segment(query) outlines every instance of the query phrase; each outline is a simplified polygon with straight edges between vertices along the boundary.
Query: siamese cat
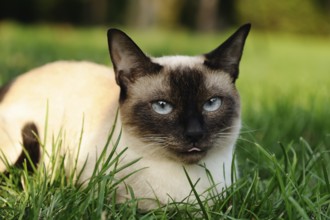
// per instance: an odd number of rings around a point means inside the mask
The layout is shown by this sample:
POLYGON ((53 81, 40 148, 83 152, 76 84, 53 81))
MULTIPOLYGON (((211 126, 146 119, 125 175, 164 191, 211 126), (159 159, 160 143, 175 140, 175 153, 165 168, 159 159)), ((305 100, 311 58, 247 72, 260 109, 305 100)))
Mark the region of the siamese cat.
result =
MULTIPOLYGON (((179 56, 149 57, 123 32, 117 29, 108 29, 108 43, 113 69, 95 63, 87 62, 60 61, 44 65, 21 75, 0 89, 0 172, 5 171, 9 165, 20 166, 29 157, 28 169, 32 169, 32 165, 45 164, 48 169, 55 169, 49 165, 55 139, 59 137, 62 141, 59 156, 65 156, 65 168, 68 173, 72 172, 73 163, 77 163, 74 171, 80 173, 79 182, 87 181, 92 175, 99 156, 107 144, 107 140, 114 123, 116 123, 114 137, 121 135, 116 151, 121 152, 127 147, 119 162, 125 164, 137 159, 137 162, 116 174, 118 179, 139 170, 124 181, 132 188, 137 198, 157 199, 160 204, 165 204, 170 201, 181 201, 188 197, 191 190, 185 170, 195 185, 196 191, 201 194, 211 187, 205 170, 205 166, 211 174, 216 188, 219 192, 231 184, 231 169, 235 142, 238 137, 241 125, 240 108, 240 99, 235 84, 239 74, 239 66, 246 38, 250 29, 250 24, 245 24, 216 49, 206 54, 195 56, 179 56)), ((123 185, 117 189, 119 201, 130 198, 123 185)), ((140 209, 151 209, 156 204, 151 200, 140 200, 140 209)), ((117 140, 113 140, 108 145, 110 150, 117 140)))

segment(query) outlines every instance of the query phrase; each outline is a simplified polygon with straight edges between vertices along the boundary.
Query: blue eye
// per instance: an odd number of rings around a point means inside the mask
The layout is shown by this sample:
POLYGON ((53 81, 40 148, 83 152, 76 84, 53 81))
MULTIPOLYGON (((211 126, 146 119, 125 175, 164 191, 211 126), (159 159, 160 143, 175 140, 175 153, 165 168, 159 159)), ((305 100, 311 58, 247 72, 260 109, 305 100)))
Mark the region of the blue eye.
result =
POLYGON ((161 100, 157 101, 155 101, 151 103, 151 105, 154 111, 159 114, 165 115, 171 113, 173 110, 173 106, 169 103, 165 101, 161 100))
POLYGON ((218 110, 220 107, 222 103, 222 101, 220 97, 214 97, 208 100, 208 101, 204 103, 203 108, 204 110, 208 112, 212 112, 218 110))

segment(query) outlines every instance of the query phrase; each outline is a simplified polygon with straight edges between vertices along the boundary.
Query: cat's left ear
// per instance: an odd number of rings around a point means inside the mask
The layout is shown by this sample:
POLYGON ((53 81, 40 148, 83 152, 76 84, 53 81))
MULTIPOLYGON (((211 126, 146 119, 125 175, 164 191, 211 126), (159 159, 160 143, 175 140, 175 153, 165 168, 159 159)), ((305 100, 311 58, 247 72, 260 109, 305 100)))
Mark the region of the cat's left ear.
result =
POLYGON ((156 72, 160 67, 158 64, 152 63, 151 59, 143 53, 141 49, 134 43, 132 39, 123 32, 117 29, 109 29, 107 33, 109 50, 111 59, 114 67, 116 77, 116 81, 119 86, 126 86, 127 82, 133 82, 136 78, 146 74, 156 72))
POLYGON ((229 73, 233 80, 233 83, 238 78, 239 72, 239 65, 241 58, 245 42, 251 27, 251 24, 246 24, 241 26, 238 30, 223 43, 217 48, 209 53, 205 54, 205 59, 204 64, 212 69, 224 70, 222 71, 229 73))

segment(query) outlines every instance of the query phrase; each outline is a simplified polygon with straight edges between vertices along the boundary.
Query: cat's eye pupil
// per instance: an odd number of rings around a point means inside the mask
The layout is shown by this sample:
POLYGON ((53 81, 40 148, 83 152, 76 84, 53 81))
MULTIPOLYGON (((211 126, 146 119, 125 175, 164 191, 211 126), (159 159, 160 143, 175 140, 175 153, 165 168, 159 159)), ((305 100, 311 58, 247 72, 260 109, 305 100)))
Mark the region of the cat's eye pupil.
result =
POLYGON ((163 101, 159 101, 158 103, 161 108, 164 108, 165 107, 167 103, 163 101))
POLYGON ((210 112, 215 111, 219 109, 222 103, 221 98, 219 97, 214 97, 206 101, 204 105, 203 104, 203 109, 208 112, 210 112))
POLYGON ((161 100, 159 101, 155 101, 151 103, 152 108, 156 113, 164 115, 167 114, 171 113, 173 109, 173 106, 169 103, 165 101, 161 100))

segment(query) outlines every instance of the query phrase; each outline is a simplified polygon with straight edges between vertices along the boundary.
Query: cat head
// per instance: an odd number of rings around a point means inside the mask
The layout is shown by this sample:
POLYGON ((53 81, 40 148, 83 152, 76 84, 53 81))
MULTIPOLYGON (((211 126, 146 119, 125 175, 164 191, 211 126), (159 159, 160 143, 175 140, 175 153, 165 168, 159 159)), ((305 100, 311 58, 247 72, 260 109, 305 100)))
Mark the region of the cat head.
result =
POLYGON ((213 51, 199 56, 168 56, 155 58, 145 55, 139 47, 122 31, 115 29, 108 30, 108 40, 110 55, 115 71, 116 81, 121 90, 119 100, 123 127, 144 143, 151 146, 151 151, 158 151, 173 159, 189 164, 199 162, 213 148, 223 148, 232 147, 238 135, 240 127, 240 106, 239 95, 234 85, 239 73, 239 65, 245 41, 250 29, 250 24, 246 24, 238 29, 233 35, 213 51))

